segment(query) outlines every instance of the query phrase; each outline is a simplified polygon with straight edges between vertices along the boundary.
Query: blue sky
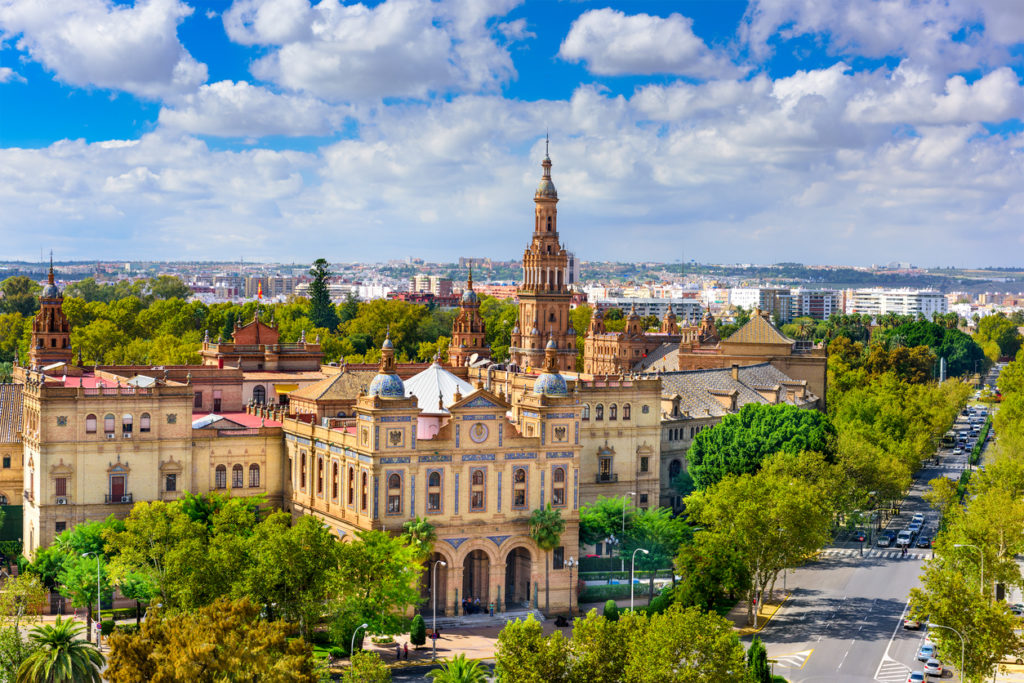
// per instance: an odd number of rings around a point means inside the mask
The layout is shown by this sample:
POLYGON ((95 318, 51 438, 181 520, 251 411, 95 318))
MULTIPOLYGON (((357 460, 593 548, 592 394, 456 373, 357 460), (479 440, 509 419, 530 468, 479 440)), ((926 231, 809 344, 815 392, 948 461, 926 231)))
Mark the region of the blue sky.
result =
POLYGON ((156 0, 117 3, 101 0, 2 0, 0 8, 0 225, 9 258, 31 258, 51 246, 62 259, 113 259, 382 260, 412 255, 447 261, 464 255, 516 258, 527 241, 545 129, 550 131, 563 241, 584 259, 672 260, 682 253, 699 261, 868 264, 901 260, 926 265, 1021 265, 1024 261, 1024 14, 1015 0, 750 0, 579 2, 496 0, 389 0, 361 3, 332 0, 156 0))

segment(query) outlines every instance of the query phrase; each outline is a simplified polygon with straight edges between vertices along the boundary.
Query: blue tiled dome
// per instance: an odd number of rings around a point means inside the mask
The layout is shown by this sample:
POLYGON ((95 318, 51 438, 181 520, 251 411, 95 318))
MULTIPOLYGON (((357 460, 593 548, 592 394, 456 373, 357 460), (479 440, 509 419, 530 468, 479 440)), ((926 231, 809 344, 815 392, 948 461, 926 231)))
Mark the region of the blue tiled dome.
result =
POLYGON ((533 392, 538 395, 555 396, 568 396, 568 391, 566 381, 559 373, 544 373, 539 376, 535 382, 533 388, 533 392))
POLYGON ((549 176, 541 179, 534 197, 557 198, 557 192, 553 183, 549 176))
POLYGON ((471 304, 475 304, 479 302, 478 295, 472 289, 468 289, 463 292, 461 299, 463 303, 471 304))
POLYGON ((398 375, 392 374, 378 374, 371 382, 368 392, 370 396, 379 396, 383 398, 405 398, 405 390, 404 383, 398 375))
POLYGON ((43 287, 41 295, 42 298, 60 298, 60 291, 58 287, 54 284, 48 284, 43 287))

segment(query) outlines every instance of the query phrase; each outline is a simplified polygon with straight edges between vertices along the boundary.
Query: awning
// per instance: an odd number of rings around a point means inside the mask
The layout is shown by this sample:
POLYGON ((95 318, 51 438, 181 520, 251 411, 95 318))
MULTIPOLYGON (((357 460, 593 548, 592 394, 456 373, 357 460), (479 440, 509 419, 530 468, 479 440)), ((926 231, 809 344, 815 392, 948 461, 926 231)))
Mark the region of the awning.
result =
POLYGON ((274 387, 277 394, 287 394, 298 389, 298 384, 294 383, 290 383, 286 384, 275 384, 274 387))

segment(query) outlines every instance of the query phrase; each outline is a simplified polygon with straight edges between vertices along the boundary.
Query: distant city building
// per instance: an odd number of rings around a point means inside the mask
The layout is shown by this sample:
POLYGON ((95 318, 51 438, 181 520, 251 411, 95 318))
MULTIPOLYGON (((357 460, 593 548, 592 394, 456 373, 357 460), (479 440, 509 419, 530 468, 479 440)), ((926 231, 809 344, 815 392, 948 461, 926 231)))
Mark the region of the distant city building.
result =
POLYGON ((654 316, 662 319, 668 314, 670 307, 682 326, 694 325, 700 322, 703 310, 699 301, 695 299, 675 299, 624 297, 610 297, 606 298, 591 298, 587 301, 594 308, 603 312, 616 307, 626 313, 635 310, 636 314, 641 317, 654 316))
POLYGON ((888 314, 907 315, 921 314, 930 319, 934 313, 946 314, 949 310, 947 298, 940 292, 934 290, 892 289, 873 288, 869 289, 848 290, 846 294, 845 313, 850 314, 865 314, 875 316, 888 314))
POLYGON ((488 296, 499 299, 504 299, 515 298, 518 294, 518 285, 514 283, 488 283, 486 284, 474 284, 475 291, 481 296, 488 296))
POLYGON ((742 307, 748 310, 759 309, 771 316, 776 317, 783 323, 789 322, 792 318, 790 288, 764 288, 735 288, 730 291, 730 304, 734 307, 742 307))
POLYGON ((477 267, 478 269, 483 268, 491 268, 492 263, 490 258, 482 258, 460 257, 458 263, 459 267, 462 268, 477 267))
POLYGON ((790 306, 791 318, 804 317, 809 317, 819 320, 827 320, 834 313, 842 313, 840 292, 833 290, 823 289, 819 290, 798 288, 791 291, 790 295, 791 301, 790 306))
POLYGON ((428 293, 437 296, 445 297, 450 296, 453 292, 453 283, 451 279, 435 275, 416 274, 410 278, 410 293, 428 293))

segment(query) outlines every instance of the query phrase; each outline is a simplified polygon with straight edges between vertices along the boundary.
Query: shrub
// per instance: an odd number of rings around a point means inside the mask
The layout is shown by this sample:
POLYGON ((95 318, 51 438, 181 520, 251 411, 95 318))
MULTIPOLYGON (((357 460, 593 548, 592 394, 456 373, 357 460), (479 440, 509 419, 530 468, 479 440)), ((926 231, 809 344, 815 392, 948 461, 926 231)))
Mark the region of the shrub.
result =
POLYGON ((613 621, 617 621, 619 616, 618 608, 615 600, 610 599, 605 602, 603 612, 603 616, 609 620, 613 621))
POLYGON ((412 620, 410 631, 410 642, 417 648, 425 644, 426 640, 426 628, 424 620, 422 616, 417 613, 412 620))
POLYGON ((101 623, 101 627, 100 631, 102 636, 107 636, 113 633, 115 626, 115 622, 112 620, 106 620, 101 623))
POLYGON ((139 626, 135 624, 127 624, 125 625, 119 625, 115 627, 115 632, 122 633, 129 635, 133 635, 137 634, 140 630, 139 626))
POLYGON ((331 644, 331 639, 329 633, 325 631, 315 630, 310 635, 309 640, 314 644, 324 646, 331 644))
MULTIPOLYGON (((587 586, 582 592, 579 599, 580 604, 591 602, 599 602, 611 599, 615 599, 628 598, 630 594, 630 584, 622 584, 587 586)), ((649 591, 649 584, 646 582, 634 584, 633 596, 646 596, 649 591)))
POLYGON ((347 654, 344 648, 336 646, 331 646, 328 651, 331 657, 336 659, 340 659, 344 658, 347 654))

